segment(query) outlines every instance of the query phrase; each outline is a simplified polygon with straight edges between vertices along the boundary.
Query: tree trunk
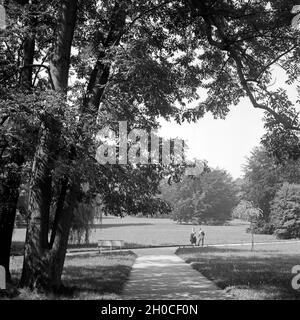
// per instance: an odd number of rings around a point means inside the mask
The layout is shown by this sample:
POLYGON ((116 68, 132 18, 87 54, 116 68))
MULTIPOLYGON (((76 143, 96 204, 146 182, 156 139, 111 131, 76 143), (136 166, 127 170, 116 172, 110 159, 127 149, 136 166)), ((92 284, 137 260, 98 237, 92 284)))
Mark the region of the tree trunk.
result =
MULTIPOLYGON (((0 193, 0 265, 4 266, 6 270, 7 281, 11 280, 9 268, 12 237, 14 227, 21 180, 21 172, 22 166, 25 160, 18 145, 11 153, 3 165, 4 169, 4 175, 1 180, 0 193)), ((23 50, 23 64, 24 68, 20 76, 21 85, 25 90, 30 90, 32 86, 32 66, 34 58, 35 44, 35 26, 36 22, 34 18, 29 24, 29 27, 32 32, 24 41, 23 50)), ((23 5, 29 2, 28 1, 24 1, 23 5)), ((13 122, 12 124, 7 124, 14 126, 13 122)))
POLYGON ((19 189, 21 178, 21 166, 24 160, 22 155, 20 155, 17 150, 11 157, 10 160, 11 160, 10 165, 13 164, 11 169, 6 169, 5 175, 3 179, 1 179, 0 192, 0 259, 0 265, 5 266, 7 281, 10 281, 10 273, 9 269, 11 245, 16 213, 18 197, 19 197, 19 189))
POLYGON ((67 249, 68 241, 73 214, 76 201, 75 200, 78 192, 79 186, 78 180, 76 184, 76 182, 72 184, 67 202, 67 207, 64 211, 63 215, 59 221, 53 246, 51 251, 52 255, 52 261, 50 273, 52 281, 52 288, 61 288, 61 277, 63 270, 64 263, 67 249))
POLYGON ((106 50, 107 50, 114 46, 118 46, 119 44, 126 25, 127 5, 126 1, 116 1, 114 7, 113 13, 111 18, 109 30, 108 34, 106 38, 102 43, 104 50, 101 50, 98 54, 97 61, 93 70, 90 77, 87 89, 87 93, 84 99, 83 103, 82 114, 88 114, 93 116, 96 121, 98 115, 100 102, 103 97, 106 85, 108 82, 110 74, 111 63, 106 61, 105 62, 106 54, 106 50))
MULTIPOLYGON (((61 126, 59 119, 55 119, 46 115, 43 125, 39 142, 34 159, 32 171, 31 188, 29 198, 29 214, 30 218, 26 238, 24 260, 21 281, 21 286, 28 287, 32 289, 36 288, 46 291, 55 291, 59 289, 61 285, 61 278, 66 251, 74 204, 75 186, 71 187, 68 197, 70 205, 66 208, 61 216, 56 222, 55 236, 50 246, 48 238, 49 230, 49 214, 52 197, 51 195, 52 173, 57 155, 57 145, 60 138, 61 126)), ((62 93, 67 94, 71 49, 77 16, 77 0, 65 0, 60 2, 61 6, 61 12, 58 20, 56 46, 55 50, 50 62, 51 77, 53 81, 54 89, 62 93)))
MULTIPOLYGON (((38 244, 39 239, 34 237, 40 235, 34 229, 30 232, 29 228, 27 234, 22 276, 20 285, 28 287, 32 289, 36 288, 42 291, 57 293, 62 289, 61 278, 68 242, 69 234, 72 218, 72 214, 74 210, 75 201, 78 190, 75 186, 78 186, 78 183, 73 183, 69 191, 67 198, 67 204, 62 213, 58 221, 52 248, 42 250, 38 244)), ((32 227, 35 224, 31 224, 32 227)))
POLYGON ((58 224, 60 220, 60 218, 63 214, 64 207, 66 196, 68 189, 68 177, 65 177, 62 182, 60 193, 57 201, 55 217, 54 218, 52 229, 50 240, 50 245, 49 243, 50 248, 52 248, 54 243, 58 226, 58 224))
MULTIPOLYGON (((51 166, 48 162, 49 157, 48 154, 52 150, 41 142, 35 158, 36 165, 33 169, 33 177, 32 190, 30 198, 31 208, 31 217, 26 239, 25 253, 21 285, 36 288, 43 289, 46 291, 56 291, 61 285, 61 278, 67 245, 73 210, 75 201, 76 189, 80 186, 80 181, 79 177, 73 180, 68 196, 70 205, 67 210, 64 210, 61 217, 57 216, 53 227, 57 226, 57 230, 53 229, 51 243, 52 247, 43 245, 42 237, 43 239, 42 230, 43 220, 46 215, 41 211, 44 206, 41 203, 48 197, 43 192, 43 185, 41 181, 45 181, 47 177, 47 173, 51 172, 51 166)), ((68 73, 70 62, 70 57, 71 47, 76 18, 77 1, 68 0, 62 1, 62 14, 59 20, 57 44, 54 56, 52 57, 50 65, 51 73, 55 90, 62 92, 66 92, 68 80, 68 73)), ((96 122, 100 101, 103 95, 104 89, 109 77, 110 64, 103 63, 105 56, 105 52, 101 51, 98 56, 98 60, 90 78, 86 98, 83 104, 82 114, 92 114, 96 122)), ((105 45, 107 47, 118 44, 121 32, 124 29, 126 13, 124 9, 122 1, 117 1, 115 7, 115 14, 105 45), (122 3, 122 8, 118 5, 122 3)), ((46 136, 54 134, 53 128, 50 128, 46 136)), ((62 188, 61 192, 65 192, 62 188)))
POLYGON ((255 250, 254 249, 254 226, 252 221, 250 222, 251 236, 251 251, 255 250))

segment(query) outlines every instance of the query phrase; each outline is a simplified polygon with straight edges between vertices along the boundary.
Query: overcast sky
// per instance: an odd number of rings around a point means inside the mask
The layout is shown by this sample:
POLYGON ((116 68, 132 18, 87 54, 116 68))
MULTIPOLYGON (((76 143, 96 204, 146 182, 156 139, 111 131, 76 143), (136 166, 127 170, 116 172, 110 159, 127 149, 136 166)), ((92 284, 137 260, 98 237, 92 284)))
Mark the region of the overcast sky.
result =
MULTIPOLYGON (((195 123, 190 124, 186 123, 179 125, 174 122, 168 122, 160 119, 161 127, 158 134, 163 137, 173 138, 178 137, 186 141, 189 148, 187 152, 188 158, 206 159, 209 166, 225 169, 235 178, 242 177, 242 165, 246 163, 246 159, 250 154, 252 149, 260 144, 261 137, 265 132, 262 119, 264 115, 263 110, 254 109, 249 101, 246 97, 236 106, 232 106, 228 115, 225 120, 216 120, 209 114, 195 123)), ((287 86, 285 83, 286 78, 284 73, 278 70, 274 74, 274 86, 282 86, 286 88, 291 99, 295 102, 297 95, 296 86, 287 86)), ((299 104, 296 109, 300 109, 299 104)))
POLYGON ((264 132, 263 124, 262 120, 263 116, 263 111, 254 109, 245 98, 238 106, 232 106, 230 112, 225 120, 214 119, 211 115, 207 114, 204 118, 195 123, 190 124, 186 123, 179 125, 174 122, 169 122, 161 120, 162 127, 159 131, 159 135, 163 137, 179 137, 186 141, 189 149, 187 152, 188 158, 207 159, 209 166, 222 168, 227 170, 235 179, 242 175, 242 166, 246 161, 245 157, 249 155, 252 149, 260 144, 260 139, 264 132))

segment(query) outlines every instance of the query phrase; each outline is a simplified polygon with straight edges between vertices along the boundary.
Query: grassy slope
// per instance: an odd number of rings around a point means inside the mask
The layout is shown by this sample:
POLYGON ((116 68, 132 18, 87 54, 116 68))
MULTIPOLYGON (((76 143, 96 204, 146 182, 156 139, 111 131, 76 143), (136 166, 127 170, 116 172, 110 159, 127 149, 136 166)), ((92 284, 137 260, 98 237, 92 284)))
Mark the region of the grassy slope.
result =
POLYGON ((187 263, 191 263, 192 267, 200 272, 205 276, 215 282, 220 288, 225 289, 231 293, 235 299, 300 299, 300 292, 293 289, 291 285, 292 275, 291 270, 294 265, 300 265, 300 243, 295 244, 265 245, 257 245, 255 251, 251 252, 248 247, 207 248, 178 249, 177 254, 184 259, 187 263))

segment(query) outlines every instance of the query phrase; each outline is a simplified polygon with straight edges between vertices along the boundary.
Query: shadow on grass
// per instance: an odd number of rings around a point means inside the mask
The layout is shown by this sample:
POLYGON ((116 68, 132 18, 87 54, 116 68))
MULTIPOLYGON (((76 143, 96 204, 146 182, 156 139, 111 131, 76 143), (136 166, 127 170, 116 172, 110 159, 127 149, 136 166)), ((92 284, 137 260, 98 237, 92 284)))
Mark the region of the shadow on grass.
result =
POLYGON ((178 249, 176 253, 180 256, 195 269, 209 279, 215 282, 220 288, 224 289, 232 287, 239 290, 252 290, 251 296, 263 297, 265 299, 300 299, 300 292, 293 289, 291 283, 293 276, 291 272, 292 266, 300 264, 300 255, 271 252, 267 250, 261 250, 252 252, 239 248, 193 248, 189 249, 178 249))
POLYGON ((74 295, 80 295, 84 294, 88 299, 95 298, 111 294, 116 295, 120 294, 123 287, 130 274, 131 268, 136 256, 132 253, 125 252, 117 253, 112 252, 94 256, 87 255, 83 255, 79 257, 68 257, 65 265, 63 279, 64 285, 68 287, 72 287, 74 291, 74 295))
POLYGON ((64 278, 64 284, 67 286, 73 287, 75 291, 84 291, 101 295, 111 293, 115 294, 119 294, 130 273, 131 268, 127 266, 121 265, 116 265, 112 266, 98 266, 76 267, 68 267, 66 270, 66 274, 64 278))
MULTIPOLYGON (((21 300, 70 300, 87 299, 91 300, 98 299, 117 299, 117 298, 130 274, 132 266, 136 258, 135 254, 129 251, 123 252, 109 252, 101 254, 93 253, 88 253, 80 255, 67 256, 65 260, 63 275, 62 279, 63 285, 61 292, 54 294, 46 294, 26 289, 20 289, 20 294, 14 299, 21 300)), ((14 269, 12 273, 15 286, 17 286, 21 273, 21 264, 19 261, 20 268, 14 269)))

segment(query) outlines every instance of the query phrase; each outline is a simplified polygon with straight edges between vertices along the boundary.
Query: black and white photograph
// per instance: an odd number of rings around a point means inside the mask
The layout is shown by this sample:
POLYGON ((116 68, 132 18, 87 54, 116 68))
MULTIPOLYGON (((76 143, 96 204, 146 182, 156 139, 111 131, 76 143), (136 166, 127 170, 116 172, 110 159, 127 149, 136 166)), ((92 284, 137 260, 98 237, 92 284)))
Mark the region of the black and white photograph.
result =
POLYGON ((85 319, 149 318, 159 316, 199 319, 208 300, 233 305, 241 300, 300 300, 300 0, 0 0, 0 311, 8 303, 22 303, 21 311, 32 303, 56 301, 63 306, 69 303, 79 308, 83 300, 91 302, 97 316, 85 319))

